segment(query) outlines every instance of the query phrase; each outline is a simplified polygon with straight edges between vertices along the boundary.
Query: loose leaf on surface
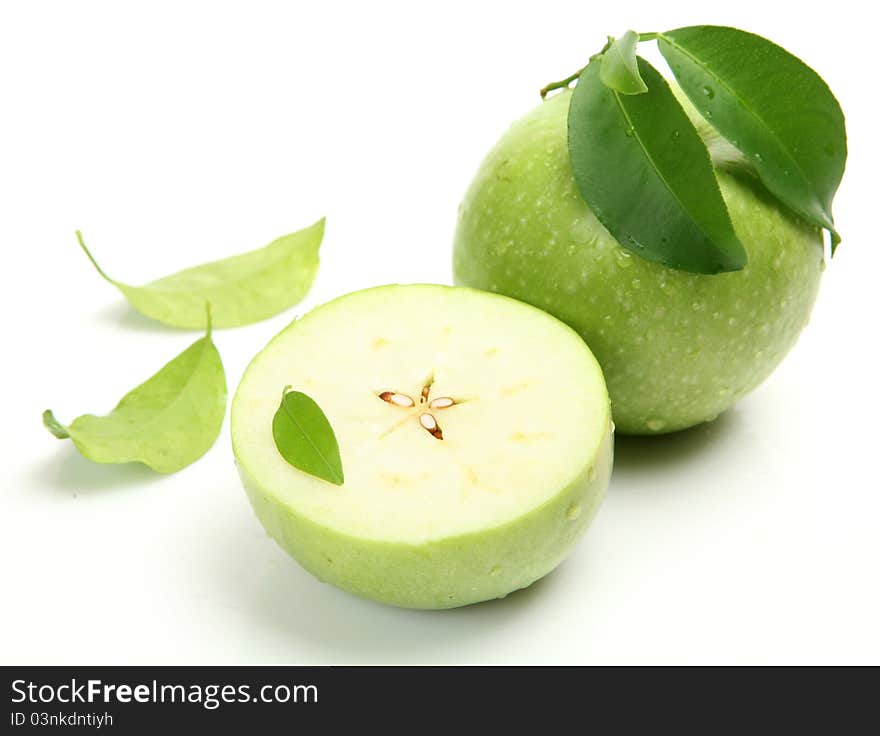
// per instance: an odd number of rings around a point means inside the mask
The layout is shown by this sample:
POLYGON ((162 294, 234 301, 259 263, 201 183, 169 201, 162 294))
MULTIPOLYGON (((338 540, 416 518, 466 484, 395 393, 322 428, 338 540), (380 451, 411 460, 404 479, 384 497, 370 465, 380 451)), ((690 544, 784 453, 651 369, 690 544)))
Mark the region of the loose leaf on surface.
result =
POLYGON ((636 48, 639 41, 638 34, 630 30, 618 39, 613 40, 601 57, 600 68, 600 79, 606 86, 620 93, 629 95, 645 93, 648 89, 638 70, 636 48))
POLYGON ((682 89, 707 121, 747 156, 767 188, 801 216, 832 233, 832 248, 840 241, 834 228, 831 205, 844 171, 847 149, 843 112, 828 87, 818 74, 793 55, 766 39, 738 29, 716 26, 692 26, 657 34, 659 49, 667 61, 682 89))
POLYGON ((317 403, 304 393, 288 389, 284 391, 280 405, 273 418, 272 431, 277 448, 284 459, 291 465, 304 472, 337 485, 343 485, 344 478, 338 443, 330 423, 317 403))
POLYGON ((734 231, 706 149, 697 132, 661 75, 646 60, 638 58, 639 73, 649 89, 645 94, 623 95, 607 87, 600 79, 599 64, 594 60, 583 70, 571 100, 568 121, 568 145, 573 174, 581 194, 596 216, 621 245, 642 257, 681 270, 707 274, 743 268, 748 258, 734 231))
POLYGON ((277 239, 263 248, 186 269, 141 286, 131 286, 112 279, 102 270, 87 248, 81 234, 77 231, 79 243, 102 277, 118 288, 134 308, 143 314, 165 324, 185 328, 201 328, 204 323, 204 303, 211 303, 215 327, 233 327, 254 323, 272 316, 296 304, 305 297, 315 277, 319 263, 318 252, 323 237, 325 220, 321 219, 312 226, 277 239))
POLYGON ((140 462, 161 473, 175 472, 197 460, 212 446, 220 431, 225 413, 227 392, 225 375, 221 359, 211 337, 210 316, 206 334, 160 369, 156 374, 124 396, 110 414, 101 417, 89 414, 78 417, 68 426, 61 425, 49 409, 43 415, 44 424, 58 439, 70 438, 82 456, 99 463, 140 462))

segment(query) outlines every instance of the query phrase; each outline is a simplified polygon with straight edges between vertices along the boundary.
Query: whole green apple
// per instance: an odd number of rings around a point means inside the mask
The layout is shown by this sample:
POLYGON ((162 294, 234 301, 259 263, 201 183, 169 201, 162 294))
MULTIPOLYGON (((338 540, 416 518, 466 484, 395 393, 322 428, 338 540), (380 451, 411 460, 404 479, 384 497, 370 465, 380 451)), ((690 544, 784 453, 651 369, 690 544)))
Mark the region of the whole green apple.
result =
MULTIPOLYGON (((675 431, 711 420, 763 381, 783 359, 809 318, 825 263, 821 231, 797 219, 745 170, 715 162, 718 181, 737 233, 748 253, 748 265, 740 271, 708 276, 676 270, 629 253, 609 234, 583 200, 572 177, 567 150, 567 115, 571 93, 566 91, 548 99, 509 129, 484 160, 462 202, 454 247, 454 275, 456 283, 507 295, 537 306, 572 326, 588 343, 604 370, 618 432, 633 434, 651 434, 675 431)), ((707 126, 693 119, 705 138, 707 126)))

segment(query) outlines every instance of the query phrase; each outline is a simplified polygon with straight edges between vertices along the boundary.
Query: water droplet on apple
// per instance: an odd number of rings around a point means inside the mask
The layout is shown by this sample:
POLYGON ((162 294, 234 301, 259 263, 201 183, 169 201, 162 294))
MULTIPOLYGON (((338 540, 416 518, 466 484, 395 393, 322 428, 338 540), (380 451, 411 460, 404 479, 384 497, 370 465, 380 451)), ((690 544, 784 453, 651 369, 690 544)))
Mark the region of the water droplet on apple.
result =
POLYGON ((577 519, 580 515, 581 511, 581 506, 576 503, 572 503, 568 508, 566 512, 566 517, 569 521, 573 521, 577 519))
POLYGON ((658 432, 664 429, 666 425, 665 421, 658 419, 652 418, 647 420, 647 426, 650 431, 654 432, 658 432))
POLYGON ((580 218, 573 221, 570 227, 570 236, 573 241, 577 243, 588 243, 591 239, 591 229, 588 222, 584 218, 580 218))
POLYGON ((614 251, 614 255, 618 265, 622 268, 629 268, 632 264, 632 255, 620 247, 614 251))
POLYGON ((732 394, 732 390, 727 387, 723 387, 718 393, 718 394, 720 398, 724 398, 728 397, 732 394))
POLYGON ((495 565, 491 567, 490 571, 490 575, 492 576, 496 576, 500 573, 502 568, 497 565, 495 565))

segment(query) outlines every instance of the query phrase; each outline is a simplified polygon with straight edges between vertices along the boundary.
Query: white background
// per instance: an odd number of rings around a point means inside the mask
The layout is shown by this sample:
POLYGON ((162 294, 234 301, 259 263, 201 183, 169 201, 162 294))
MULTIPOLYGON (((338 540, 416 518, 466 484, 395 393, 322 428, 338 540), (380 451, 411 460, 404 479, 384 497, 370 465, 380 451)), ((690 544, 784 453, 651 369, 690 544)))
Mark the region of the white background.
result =
POLYGON ((4 2, 0 14, 0 208, 3 240, 2 487, 0 494, 0 661, 7 663, 761 663, 880 662, 878 419, 877 75, 863 4, 652 2, 471 3, 232 3, 4 2), (253 248, 328 215, 319 277, 306 303, 258 325, 215 333, 232 391, 251 356, 293 316, 346 291, 386 282, 451 281, 450 247, 457 205, 481 158, 510 122, 538 103, 538 88, 579 68, 611 33, 661 30, 700 22, 736 25, 770 37, 821 71, 847 114, 850 156, 834 212, 845 241, 826 273, 814 316, 799 344, 769 381, 714 424, 663 439, 619 440, 613 482, 595 524, 567 561, 546 579, 508 599, 447 612, 413 612, 360 600, 313 580, 267 538, 251 512, 234 469, 227 428, 203 460, 168 478, 139 466, 94 466, 42 428, 39 414, 50 406, 63 422, 85 412, 101 413, 198 336, 140 318, 95 272, 77 247, 72 231, 80 227, 103 267, 118 279, 137 284, 189 265, 253 248))

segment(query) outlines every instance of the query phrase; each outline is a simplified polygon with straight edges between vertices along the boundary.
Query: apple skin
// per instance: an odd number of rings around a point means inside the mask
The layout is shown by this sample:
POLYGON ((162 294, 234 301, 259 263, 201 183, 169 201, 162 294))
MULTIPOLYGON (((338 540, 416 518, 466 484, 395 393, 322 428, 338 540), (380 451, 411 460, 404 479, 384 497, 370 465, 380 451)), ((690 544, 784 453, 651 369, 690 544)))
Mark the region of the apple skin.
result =
POLYGON ((505 524, 493 528, 419 544, 379 541, 352 536, 318 523, 279 501, 271 491, 263 488, 239 461, 238 472, 256 515, 271 537, 316 578, 356 595, 399 607, 421 609, 449 609, 506 596, 512 591, 527 587, 553 570, 565 558, 595 516, 610 479, 613 454, 613 435, 608 417, 608 428, 593 461, 573 481, 540 506, 505 524))
MULTIPOLYGON (((453 267, 455 283, 507 295, 546 310, 578 331, 597 357, 605 375, 617 431, 626 434, 657 434, 680 430, 713 419, 767 378, 794 344, 809 317, 825 265, 821 231, 799 220, 772 197, 757 180, 734 167, 717 167, 719 185, 738 236, 748 252, 749 263, 742 271, 707 276, 674 270, 629 253, 607 232, 580 196, 572 176, 567 151, 567 115, 571 93, 565 91, 546 100, 508 130, 483 161, 461 204, 454 245, 453 267)), ((705 123, 693 121, 705 133, 705 123)))

